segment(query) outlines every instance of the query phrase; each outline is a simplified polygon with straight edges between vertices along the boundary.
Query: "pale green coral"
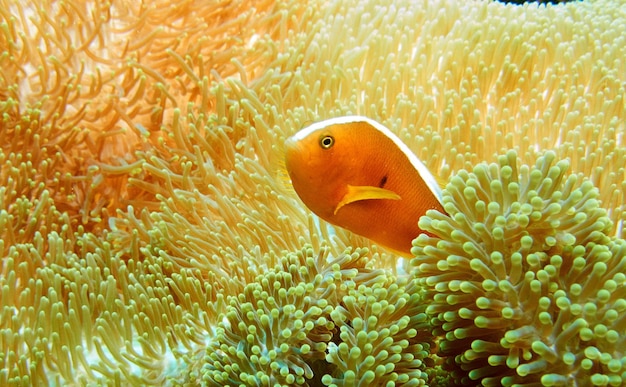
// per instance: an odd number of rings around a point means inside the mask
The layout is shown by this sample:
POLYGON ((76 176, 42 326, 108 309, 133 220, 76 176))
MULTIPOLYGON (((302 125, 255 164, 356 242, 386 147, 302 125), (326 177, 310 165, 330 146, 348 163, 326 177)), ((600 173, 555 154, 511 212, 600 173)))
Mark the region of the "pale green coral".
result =
POLYGON ((570 385, 584 379, 595 385, 622 385, 626 358, 626 322, 620 317, 626 307, 626 242, 608 237, 612 223, 598 201, 598 190, 580 176, 567 174, 568 161, 555 162, 555 153, 549 152, 539 158, 535 167, 519 166, 515 151, 499 158, 498 164, 479 164, 470 172, 462 171, 451 179, 444 192, 444 206, 449 216, 432 212, 420 220, 420 226, 440 238, 421 236, 414 242, 413 273, 434 299, 426 310, 434 326, 434 332, 443 336, 440 355, 448 357, 448 364, 466 371, 469 379, 487 386, 504 385, 570 385))

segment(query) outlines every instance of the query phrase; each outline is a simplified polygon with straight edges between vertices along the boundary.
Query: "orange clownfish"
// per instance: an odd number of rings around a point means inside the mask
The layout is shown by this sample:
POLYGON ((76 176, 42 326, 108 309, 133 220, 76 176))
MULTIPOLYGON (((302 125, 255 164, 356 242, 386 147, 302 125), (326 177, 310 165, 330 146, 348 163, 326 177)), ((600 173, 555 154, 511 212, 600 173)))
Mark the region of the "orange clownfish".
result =
POLYGON ((305 128, 286 140, 285 147, 285 157, 286 167, 296 193, 308 208, 322 219, 366 237, 379 244, 406 255, 410 254, 413 239, 425 232, 418 227, 418 220, 428 209, 443 211, 441 190, 435 178, 426 167, 404 143, 386 127, 368 118, 360 116, 345 116, 322 121, 305 128))

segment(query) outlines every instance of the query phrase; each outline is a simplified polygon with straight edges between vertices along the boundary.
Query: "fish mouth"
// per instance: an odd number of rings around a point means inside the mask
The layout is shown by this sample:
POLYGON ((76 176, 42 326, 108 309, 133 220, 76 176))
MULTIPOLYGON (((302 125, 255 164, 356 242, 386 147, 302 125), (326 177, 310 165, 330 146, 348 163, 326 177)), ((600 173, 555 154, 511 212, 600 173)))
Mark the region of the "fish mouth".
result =
POLYGON ((284 156, 285 166, 290 176, 292 176, 293 170, 293 166, 297 164, 297 158, 300 153, 298 144, 296 140, 292 137, 286 138, 284 145, 284 156))
POLYGON ((288 152, 295 151, 297 148, 297 142, 292 135, 291 137, 287 138, 284 143, 286 152, 288 152))
POLYGON ((285 140, 284 146, 284 150, 285 160, 288 166, 291 162, 294 166, 299 163, 308 162, 310 155, 306 148, 302 146, 302 144, 295 136, 291 136, 285 140))
POLYGON ((312 156, 311 152, 303 142, 295 136, 291 136, 285 140, 284 147, 284 155, 285 167, 293 183, 303 183, 309 179, 310 171, 312 167, 312 156))

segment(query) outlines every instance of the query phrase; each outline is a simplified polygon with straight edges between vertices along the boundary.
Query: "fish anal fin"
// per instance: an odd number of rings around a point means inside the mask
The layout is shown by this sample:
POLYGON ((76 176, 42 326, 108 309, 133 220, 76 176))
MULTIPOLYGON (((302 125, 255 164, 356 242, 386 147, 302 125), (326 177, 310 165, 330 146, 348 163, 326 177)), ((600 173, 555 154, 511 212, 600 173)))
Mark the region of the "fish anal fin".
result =
POLYGON ((348 185, 348 191, 343 197, 337 205, 334 211, 334 215, 344 206, 351 203, 364 200, 374 200, 378 199, 395 200, 400 200, 401 198, 398 194, 390 190, 374 186, 356 186, 348 185))

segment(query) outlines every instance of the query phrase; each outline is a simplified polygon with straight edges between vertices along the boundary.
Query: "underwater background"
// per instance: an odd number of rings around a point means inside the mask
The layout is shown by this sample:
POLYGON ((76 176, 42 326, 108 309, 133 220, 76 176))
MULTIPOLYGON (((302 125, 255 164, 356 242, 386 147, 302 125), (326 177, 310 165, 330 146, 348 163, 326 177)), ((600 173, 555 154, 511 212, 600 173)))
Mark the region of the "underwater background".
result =
POLYGON ((585 1, 551 5, 452 0, 334 1, 29 1, 0 0, 0 307, 0 385, 108 385, 307 386, 592 385, 615 386, 626 384, 626 248, 624 237, 626 173, 626 4, 620 0, 585 1), (444 192, 445 214, 431 212, 415 222, 435 236, 414 239, 413 259, 403 260, 368 241, 317 219, 299 200, 286 180, 282 164, 284 139, 313 121, 357 113, 381 122, 397 134, 436 175, 449 182, 444 192))

